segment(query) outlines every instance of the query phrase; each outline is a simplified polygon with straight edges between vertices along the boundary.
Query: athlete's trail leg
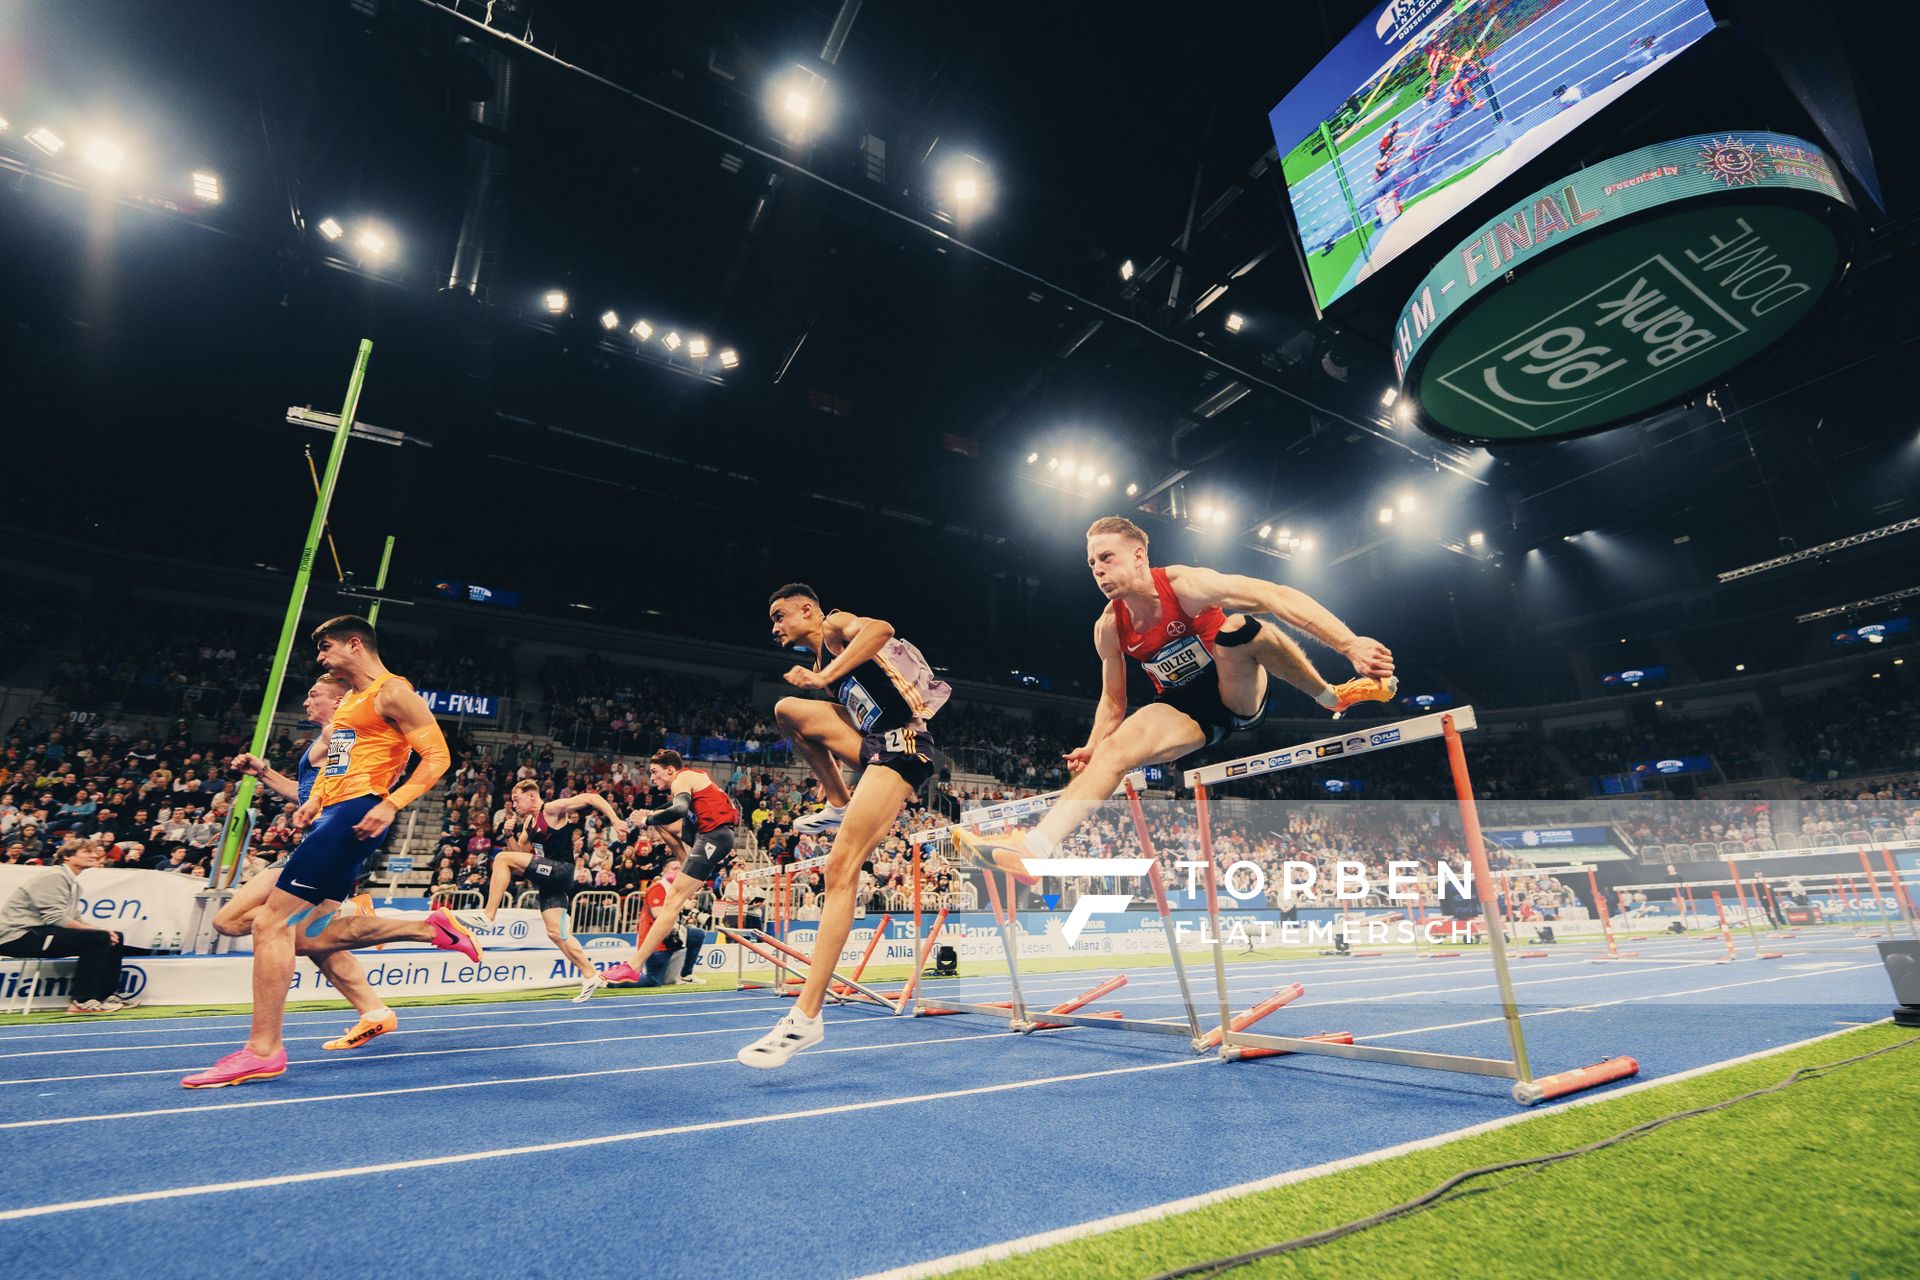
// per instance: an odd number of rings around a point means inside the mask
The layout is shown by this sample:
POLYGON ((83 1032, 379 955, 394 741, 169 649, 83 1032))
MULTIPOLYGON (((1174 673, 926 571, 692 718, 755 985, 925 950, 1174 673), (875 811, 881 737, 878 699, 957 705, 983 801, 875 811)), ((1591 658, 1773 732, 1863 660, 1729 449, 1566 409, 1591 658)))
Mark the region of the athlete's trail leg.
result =
POLYGON ((1035 853, 1045 856, 1113 795, 1126 773, 1143 765, 1176 759, 1206 744, 1206 734, 1190 716, 1165 704, 1153 703, 1134 712, 1096 748, 1087 765, 1071 783, 1044 818, 1029 832, 1028 843, 1035 853))

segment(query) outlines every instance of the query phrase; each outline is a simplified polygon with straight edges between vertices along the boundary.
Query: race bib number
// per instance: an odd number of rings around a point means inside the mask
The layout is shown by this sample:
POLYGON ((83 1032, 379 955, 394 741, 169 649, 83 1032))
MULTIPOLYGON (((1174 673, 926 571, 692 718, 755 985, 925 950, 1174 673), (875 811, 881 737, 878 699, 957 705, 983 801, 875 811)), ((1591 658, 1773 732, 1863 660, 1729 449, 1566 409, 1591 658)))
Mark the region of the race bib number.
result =
POLYGON ((882 714, 880 706, 856 679, 850 678, 843 682, 839 691, 839 699, 848 711, 857 727, 863 732, 871 728, 882 714))
POLYGON ((332 734, 328 743, 324 775, 331 777, 344 775, 349 769, 352 752, 357 741, 357 734, 352 729, 338 728, 332 734))
POLYGON ((1141 665, 1161 689, 1185 684, 1212 664, 1211 656, 1199 636, 1189 635, 1165 646, 1150 658, 1143 660, 1141 665))
POLYGON ((895 754, 915 754, 914 735, 911 730, 904 728, 895 728, 886 732, 883 741, 886 751, 895 754))

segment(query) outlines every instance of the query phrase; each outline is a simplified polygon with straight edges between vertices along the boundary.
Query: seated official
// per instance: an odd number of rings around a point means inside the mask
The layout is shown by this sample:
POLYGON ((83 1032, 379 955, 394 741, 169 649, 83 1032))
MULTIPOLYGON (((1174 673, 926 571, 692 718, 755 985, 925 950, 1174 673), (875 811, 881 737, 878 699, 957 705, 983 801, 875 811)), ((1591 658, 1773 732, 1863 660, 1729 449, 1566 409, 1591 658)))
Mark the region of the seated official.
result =
POLYGON ((81 896, 78 873, 100 865, 106 855, 102 845, 84 840, 62 851, 62 865, 22 884, 0 907, 0 954, 18 958, 77 957, 67 1013, 72 1014, 112 1013, 133 1007, 138 1001, 117 996, 125 945, 120 933, 87 924, 80 916, 81 896))

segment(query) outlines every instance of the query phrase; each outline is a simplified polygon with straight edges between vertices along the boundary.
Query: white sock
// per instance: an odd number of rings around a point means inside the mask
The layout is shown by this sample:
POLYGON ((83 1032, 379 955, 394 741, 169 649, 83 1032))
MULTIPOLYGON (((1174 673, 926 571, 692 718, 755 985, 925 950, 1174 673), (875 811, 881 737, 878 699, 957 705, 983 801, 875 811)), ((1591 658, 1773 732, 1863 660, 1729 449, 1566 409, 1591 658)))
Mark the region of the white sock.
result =
POLYGON ((1025 842, 1027 850, 1034 855, 1041 857, 1050 857, 1057 849, 1057 843, 1037 830, 1033 830, 1027 834, 1025 842))
POLYGON ((797 1007, 792 1010, 791 1017, 796 1021, 815 1025, 821 1021, 821 1014, 817 1013, 810 1015, 804 1014, 797 1007))
POLYGON ((367 1021, 375 1021, 391 1016, 392 1011, 386 1007, 383 1006, 360 1016, 367 1021))
POLYGON ((1332 685, 1327 685, 1315 698, 1316 702, 1324 708, 1331 709, 1335 707, 1340 700, 1332 685))

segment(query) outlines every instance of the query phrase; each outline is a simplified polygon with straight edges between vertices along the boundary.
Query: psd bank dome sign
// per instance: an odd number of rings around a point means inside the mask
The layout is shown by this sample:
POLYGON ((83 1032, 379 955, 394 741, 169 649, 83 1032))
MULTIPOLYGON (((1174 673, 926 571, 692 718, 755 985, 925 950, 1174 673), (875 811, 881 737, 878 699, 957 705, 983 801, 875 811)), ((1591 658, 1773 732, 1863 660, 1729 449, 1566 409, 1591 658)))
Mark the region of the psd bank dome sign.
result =
POLYGON ((1803 323, 1846 274, 1855 221, 1853 203, 1824 152, 1801 139, 1769 132, 1687 137, 1637 150, 1596 164, 1532 195, 1486 225, 1432 269, 1401 313, 1391 339, 1400 388, 1421 428, 1443 438, 1475 445, 1557 439, 1619 426, 1684 400, 1780 342, 1803 323))

